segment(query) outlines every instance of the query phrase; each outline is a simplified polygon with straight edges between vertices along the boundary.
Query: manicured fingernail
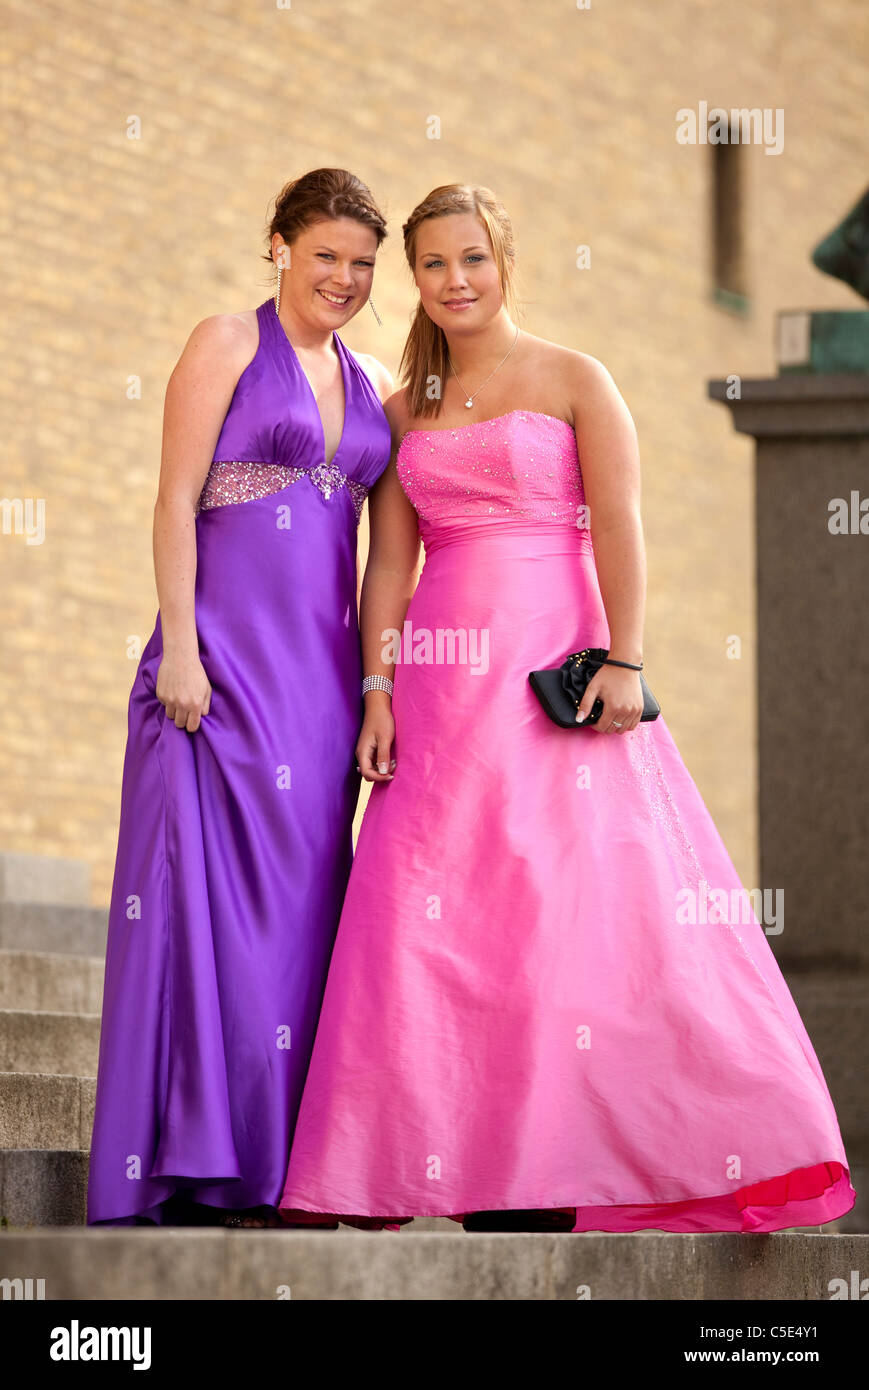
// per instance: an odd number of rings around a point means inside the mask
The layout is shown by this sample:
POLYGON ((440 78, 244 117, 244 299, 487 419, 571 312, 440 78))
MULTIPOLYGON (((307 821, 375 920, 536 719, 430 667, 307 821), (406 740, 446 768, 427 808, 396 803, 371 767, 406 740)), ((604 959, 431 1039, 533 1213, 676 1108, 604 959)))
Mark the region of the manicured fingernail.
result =
POLYGON ((388 764, 385 762, 379 762, 378 765, 378 771, 383 774, 388 773, 388 764))
POLYGON ((580 723, 584 721, 586 717, 586 714, 582 712, 577 712, 576 718, 575 722, 580 723))

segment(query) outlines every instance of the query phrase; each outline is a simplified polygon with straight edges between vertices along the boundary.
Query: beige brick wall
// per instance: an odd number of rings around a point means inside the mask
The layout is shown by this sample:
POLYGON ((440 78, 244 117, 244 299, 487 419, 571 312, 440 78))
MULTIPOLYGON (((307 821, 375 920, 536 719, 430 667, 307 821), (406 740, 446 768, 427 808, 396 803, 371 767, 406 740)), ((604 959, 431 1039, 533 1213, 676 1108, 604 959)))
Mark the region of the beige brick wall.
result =
POLYGON ((345 164, 367 179, 391 222, 373 294, 385 327, 366 309, 343 336, 395 368, 413 299, 400 248, 400 221, 435 184, 463 178, 492 185, 513 213, 520 247, 526 329, 597 355, 608 365, 634 413, 642 442, 649 579, 647 673, 684 757, 747 884, 756 885, 752 447, 705 397, 708 377, 773 373, 773 315, 781 307, 860 307, 853 295, 810 267, 808 251, 865 186, 865 76, 869 37, 865 0, 796 7, 783 0, 605 5, 580 10, 568 0, 496 0, 475 9, 425 0, 294 0, 288 9, 251 0, 101 5, 6 1, 1 159, 7 197, 2 222, 3 277, 15 290, 2 321, 3 496, 45 498, 46 541, 31 547, 18 535, 0 535, 3 605, 0 683, 0 848, 85 857, 93 868, 94 902, 107 901, 113 867, 129 689, 136 669, 127 641, 147 641, 157 613, 150 542, 166 380, 192 326, 207 314, 255 306, 270 290, 260 240, 269 202, 285 180, 316 164, 345 164), (785 152, 744 151, 750 315, 742 319, 710 299, 710 148, 676 144, 675 112, 700 103, 785 109, 785 152), (575 269, 576 245, 591 246, 592 269, 575 269), (728 635, 742 637, 742 660, 725 659, 728 635), (425 137, 430 115, 443 122, 439 141, 425 137), (127 138, 130 117, 141 119, 141 139, 127 138), (141 380, 141 399, 127 398, 132 378, 141 380))

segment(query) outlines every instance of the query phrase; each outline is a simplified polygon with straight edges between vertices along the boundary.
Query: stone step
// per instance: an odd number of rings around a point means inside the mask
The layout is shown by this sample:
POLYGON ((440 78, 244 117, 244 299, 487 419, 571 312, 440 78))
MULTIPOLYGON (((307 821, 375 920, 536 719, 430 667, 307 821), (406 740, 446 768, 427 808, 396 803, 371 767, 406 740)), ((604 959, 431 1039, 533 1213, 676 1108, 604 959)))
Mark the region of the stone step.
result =
POLYGON ((771 1235, 569 1234, 555 1235, 416 1232, 412 1225, 397 1232, 254 1230, 125 1228, 52 1231, 9 1231, 0 1238, 0 1279, 43 1281, 45 1300, 532 1300, 746 1300, 830 1300, 837 1279, 850 1289, 853 1271, 869 1269, 869 1236, 775 1234, 771 1235))
POLYGON ((0 1009, 13 1009, 94 1014, 101 1012, 105 960, 100 956, 67 955, 45 952, 0 950, 0 1009))
POLYGON ((19 1072, 94 1077, 97 1072, 100 1024, 100 1016, 95 1014, 2 1009, 0 1013, 0 1072, 19 1072))
POLYGON ((0 903, 11 901, 47 904, 88 904, 90 895, 90 868, 84 861, 58 857, 5 852, 0 852, 0 903))
POLYGON ((93 1125, 96 1079, 92 1077, 21 1072, 1 1072, 0 1077, 0 1149, 86 1150, 90 1147, 93 1125))
POLYGON ((108 925, 108 909, 37 902, 0 900, 0 949, 10 951, 53 953, 104 958, 108 925))
MULTIPOLYGON (((84 1226, 86 1221, 86 1203, 89 1153, 79 1149, 56 1150, 32 1149, 0 1150, 0 1225, 15 1227, 29 1227, 84 1226)), ((0 1246, 5 1237, 0 1235, 0 1246)))

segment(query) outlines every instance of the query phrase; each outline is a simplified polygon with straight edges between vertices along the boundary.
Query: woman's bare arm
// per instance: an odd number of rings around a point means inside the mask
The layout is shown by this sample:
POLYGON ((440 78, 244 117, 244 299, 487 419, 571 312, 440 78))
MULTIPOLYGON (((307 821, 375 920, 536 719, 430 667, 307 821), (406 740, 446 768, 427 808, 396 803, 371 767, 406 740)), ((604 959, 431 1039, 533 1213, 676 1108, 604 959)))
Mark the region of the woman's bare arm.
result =
MULTIPOLYGON (((640 509, 640 459, 636 428, 627 406, 609 372, 599 361, 585 354, 576 354, 580 364, 573 374, 572 408, 595 562, 610 635, 609 651, 612 658, 637 665, 642 662, 646 580, 646 561, 640 509)), ((638 675, 624 668, 605 665, 589 685, 579 710, 587 715, 597 695, 604 699, 604 710, 596 727, 601 733, 611 729, 622 734, 637 726, 642 709, 642 695, 638 675)))
MULTIPOLYGON (((417 515, 402 487, 396 469, 397 451, 406 426, 402 392, 398 392, 387 401, 385 409, 393 432, 392 456, 386 469, 368 495, 370 534, 369 554, 362 585, 360 619, 364 675, 379 674, 394 678, 394 664, 383 659, 384 633, 391 629, 401 632, 408 605, 415 589, 420 546, 417 515)), ((390 780, 389 757, 394 731, 389 693, 373 689, 365 694, 365 720, 357 749, 360 769, 368 781, 390 780)))
POLYGON ((239 376, 257 349, 250 330, 240 319, 226 313, 203 320, 194 329, 170 377, 165 397, 161 467, 153 524, 153 554, 163 642, 163 659, 158 673, 157 695, 178 727, 194 732, 209 706, 210 687, 200 661, 194 606, 196 567, 195 513, 220 431, 239 376))
POLYGON ((584 355, 582 370, 575 375, 576 389, 571 403, 574 413, 578 450, 600 587, 609 626, 611 654, 617 659, 638 663, 642 660, 646 577, 646 564, 640 509, 640 459, 636 428, 627 406, 607 369, 595 359, 584 355))

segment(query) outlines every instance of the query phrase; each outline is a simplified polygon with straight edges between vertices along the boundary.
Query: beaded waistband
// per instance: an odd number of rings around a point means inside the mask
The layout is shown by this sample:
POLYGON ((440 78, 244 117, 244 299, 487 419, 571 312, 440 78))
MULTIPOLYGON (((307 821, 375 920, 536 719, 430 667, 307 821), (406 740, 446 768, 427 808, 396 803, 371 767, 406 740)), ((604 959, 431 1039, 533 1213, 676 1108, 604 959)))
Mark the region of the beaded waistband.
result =
POLYGON ((358 525, 368 487, 344 474, 334 463, 322 463, 311 469, 254 460, 250 461, 213 461, 197 504, 197 511, 246 502, 279 492, 305 476, 309 478, 326 499, 346 485, 352 499, 358 525))

